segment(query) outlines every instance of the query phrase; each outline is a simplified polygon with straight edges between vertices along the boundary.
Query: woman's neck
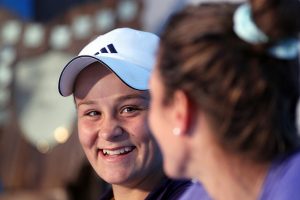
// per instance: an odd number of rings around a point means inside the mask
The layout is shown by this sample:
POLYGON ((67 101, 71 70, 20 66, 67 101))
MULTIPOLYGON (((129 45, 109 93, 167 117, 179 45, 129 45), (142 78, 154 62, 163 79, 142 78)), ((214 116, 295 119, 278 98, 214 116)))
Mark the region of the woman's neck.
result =
POLYGON ((135 200, 141 199, 145 199, 150 192, 151 191, 145 190, 144 190, 137 188, 132 188, 124 187, 117 185, 119 186, 113 186, 113 190, 114 200, 122 200, 131 199, 135 200))
POLYGON ((213 153, 211 159, 207 160, 205 165, 206 169, 202 168, 202 172, 199 171, 198 179, 203 183, 206 189, 213 199, 218 200, 232 200, 239 199, 248 200, 258 199, 270 164, 268 163, 264 163, 262 164, 250 161, 239 156, 229 154, 223 151, 218 151, 213 153))
POLYGON ((113 192, 114 198, 116 200, 129 200, 127 199, 136 200, 145 199, 154 188, 161 183, 165 176, 162 170, 158 170, 160 171, 156 171, 135 184, 130 186, 118 185, 112 185, 113 192))
POLYGON ((213 199, 218 200, 241 200, 239 199, 248 200, 258 199, 261 192, 266 175, 270 165, 270 162, 262 163, 253 161, 244 156, 241 155, 222 148, 218 140, 209 125, 209 121, 203 114, 198 120, 194 128, 190 138, 186 139, 187 143, 189 157, 187 162, 189 167, 186 171, 186 175, 189 177, 197 178, 204 186, 206 190, 213 199))

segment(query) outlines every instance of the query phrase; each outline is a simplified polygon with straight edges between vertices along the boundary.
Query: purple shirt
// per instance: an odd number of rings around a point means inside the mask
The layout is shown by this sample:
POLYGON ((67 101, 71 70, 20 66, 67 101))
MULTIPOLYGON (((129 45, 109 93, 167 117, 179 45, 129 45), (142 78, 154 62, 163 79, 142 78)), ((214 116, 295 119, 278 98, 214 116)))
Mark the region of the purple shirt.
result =
MULTIPOLYGON (((300 149, 298 151, 283 158, 275 160, 272 165, 268 173, 264 182, 261 195, 258 199, 261 200, 300 200, 300 149)), ((199 183, 195 183, 181 196, 180 200, 212 200, 206 192, 203 186, 199 183)))
POLYGON ((198 182, 194 182, 192 186, 180 197, 180 200, 211 200, 211 199, 207 193, 202 185, 198 182))
POLYGON ((263 186, 261 195, 259 199, 262 200, 300 200, 300 149, 298 151, 292 154, 280 159, 278 159, 273 162, 271 167, 266 178, 263 186))

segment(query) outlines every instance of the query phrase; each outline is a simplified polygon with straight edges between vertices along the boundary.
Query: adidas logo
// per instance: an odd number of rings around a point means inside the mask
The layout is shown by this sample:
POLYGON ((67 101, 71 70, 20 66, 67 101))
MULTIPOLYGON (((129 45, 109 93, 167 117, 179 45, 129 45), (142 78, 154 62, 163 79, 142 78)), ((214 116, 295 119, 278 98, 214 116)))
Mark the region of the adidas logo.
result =
POLYGON ((101 53, 118 53, 115 48, 113 44, 109 44, 109 45, 106 46, 108 47, 104 47, 100 49, 100 51, 95 53, 94 55, 97 55, 101 53))

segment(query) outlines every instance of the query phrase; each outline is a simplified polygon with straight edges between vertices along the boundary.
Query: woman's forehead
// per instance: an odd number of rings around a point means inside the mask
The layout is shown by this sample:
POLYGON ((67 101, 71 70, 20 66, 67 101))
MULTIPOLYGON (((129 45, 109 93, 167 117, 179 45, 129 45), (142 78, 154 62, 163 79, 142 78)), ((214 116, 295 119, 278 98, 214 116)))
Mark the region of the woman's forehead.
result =
POLYGON ((76 82, 74 89, 74 94, 75 98, 84 99, 88 98, 95 99, 101 99, 108 98, 112 100, 122 99, 126 99, 139 98, 149 99, 149 94, 148 90, 142 91, 134 89, 125 84, 120 78, 110 71, 105 74, 102 73, 97 70, 95 72, 94 70, 86 73, 81 74, 79 79, 76 82))

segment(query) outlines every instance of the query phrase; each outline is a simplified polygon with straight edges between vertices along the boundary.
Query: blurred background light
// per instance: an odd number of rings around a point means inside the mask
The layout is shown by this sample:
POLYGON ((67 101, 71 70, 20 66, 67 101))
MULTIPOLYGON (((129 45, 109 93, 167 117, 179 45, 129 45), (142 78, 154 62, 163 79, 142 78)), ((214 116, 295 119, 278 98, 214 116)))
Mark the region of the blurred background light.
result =
POLYGON ((61 126, 61 127, 56 128, 54 131, 54 136, 55 140, 59 143, 65 143, 69 137, 70 135, 70 134, 67 128, 61 126))
POLYGON ((33 24, 27 25, 24 33, 24 46, 31 48, 36 48, 40 46, 44 39, 45 35, 45 31, 44 27, 40 24, 35 24, 37 23, 33 24))
POLYGON ((22 30, 21 24, 19 21, 15 20, 10 20, 6 22, 2 25, 1 34, 1 40, 6 44, 14 45, 19 41, 21 33, 21 28, 22 30))

